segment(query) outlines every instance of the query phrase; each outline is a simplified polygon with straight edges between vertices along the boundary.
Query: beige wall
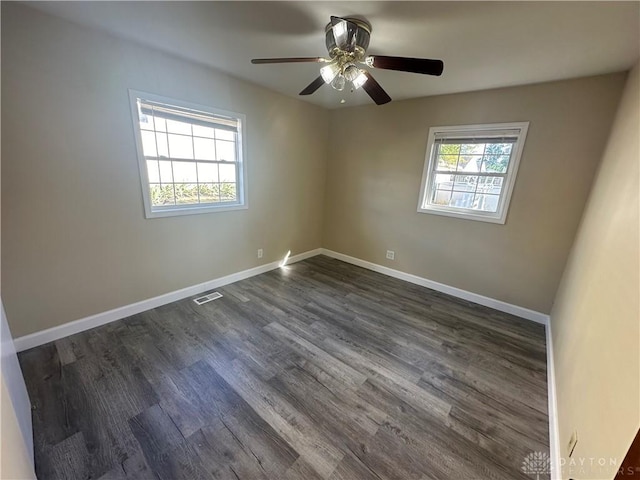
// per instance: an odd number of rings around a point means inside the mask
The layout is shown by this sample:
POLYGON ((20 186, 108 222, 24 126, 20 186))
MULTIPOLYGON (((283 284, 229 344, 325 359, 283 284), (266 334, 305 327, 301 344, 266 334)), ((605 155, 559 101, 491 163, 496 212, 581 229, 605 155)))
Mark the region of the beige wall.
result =
POLYGON ((545 313, 549 312, 596 168, 606 141, 624 80, 624 73, 559 82, 394 102, 384 107, 369 106, 333 111, 330 120, 331 153, 328 162, 323 247, 520 306, 545 313), (529 120, 530 126, 506 223, 502 225, 440 216, 416 212, 428 132, 431 126, 473 124, 529 120), (396 261, 385 260, 386 249, 395 250, 396 261))
POLYGON ((31 406, 16 354, 10 330, 4 312, 4 308, 0 298, 0 479, 35 479, 35 474, 33 466, 33 445, 31 415, 31 406))
POLYGON ((3 233, 2 266, 3 298, 14 336, 20 336, 282 258, 289 249, 293 254, 321 247, 321 238, 328 114, 325 110, 266 90, 215 71, 38 12, 24 6, 2 2, 2 158, 3 233), (247 117, 249 210, 144 220, 143 207, 127 88, 141 90, 244 113, 247 117), (256 249, 264 248, 264 259, 257 260, 256 249))
MULTIPOLYGON (((560 286, 551 318, 555 363, 561 455, 567 457, 566 446, 573 431, 578 431, 578 441, 573 458, 615 458, 622 461, 640 425, 640 215, 639 211, 640 143, 640 67, 636 66, 630 74, 609 140, 560 286)), ((580 475, 565 468, 563 478, 575 477, 585 479, 613 478, 614 473, 590 469, 580 475)))

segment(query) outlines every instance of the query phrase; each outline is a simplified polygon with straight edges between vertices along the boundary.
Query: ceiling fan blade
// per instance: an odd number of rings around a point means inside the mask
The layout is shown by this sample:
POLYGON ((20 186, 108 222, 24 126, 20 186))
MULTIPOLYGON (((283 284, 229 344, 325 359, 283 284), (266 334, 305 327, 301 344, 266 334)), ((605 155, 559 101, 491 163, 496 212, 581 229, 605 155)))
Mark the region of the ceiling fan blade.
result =
POLYGON ((322 76, 319 76, 311 83, 304 89, 298 94, 301 95, 311 95, 323 85, 325 84, 324 80, 323 80, 322 76))
POLYGON ((367 57, 365 61, 366 64, 375 68, 392 70, 409 72, 423 74, 439 76, 443 73, 444 65, 443 61, 439 60, 416 58, 403 57, 385 56, 380 56, 376 55, 367 57))
POLYGON ((333 26, 332 30, 337 47, 348 52, 352 52, 355 50, 356 42, 356 35, 358 27, 355 23, 349 21, 339 17, 331 16, 331 23, 333 26))
POLYGON ((366 92, 374 101, 378 105, 382 105, 387 103, 391 101, 392 99, 373 77, 370 73, 365 71, 364 73, 368 80, 361 86, 366 92))
POLYGON ((270 58, 252 59, 251 62, 253 64, 266 64, 289 63, 312 63, 314 62, 319 63, 326 62, 327 59, 320 57, 292 57, 290 58, 270 58))

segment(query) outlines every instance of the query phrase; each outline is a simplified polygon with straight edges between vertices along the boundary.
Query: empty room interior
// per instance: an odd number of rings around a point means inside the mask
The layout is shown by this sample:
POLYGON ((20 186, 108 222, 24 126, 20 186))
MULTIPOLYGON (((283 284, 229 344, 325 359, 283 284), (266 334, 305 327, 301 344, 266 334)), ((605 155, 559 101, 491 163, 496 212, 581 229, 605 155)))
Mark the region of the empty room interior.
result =
POLYGON ((640 2, 313 2, 9 2, 1 1, 1 294, 2 332, 0 479, 205 480, 622 480, 640 477, 640 2))

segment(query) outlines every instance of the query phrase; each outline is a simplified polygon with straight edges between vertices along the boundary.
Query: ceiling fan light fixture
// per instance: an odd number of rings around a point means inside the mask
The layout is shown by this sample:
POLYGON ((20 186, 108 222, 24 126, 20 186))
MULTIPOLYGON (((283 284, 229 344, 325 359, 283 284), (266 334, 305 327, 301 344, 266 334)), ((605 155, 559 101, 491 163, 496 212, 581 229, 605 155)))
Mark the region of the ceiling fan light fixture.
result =
POLYGON ((360 72, 360 70, 353 64, 348 64, 344 69, 344 77, 345 77, 347 81, 352 82, 359 76, 360 72))
POLYGON ((333 62, 325 66, 320 69, 320 73, 322 77, 326 84, 331 84, 332 82, 340 72, 340 67, 337 62, 333 62))
POLYGON ((352 84, 355 90, 356 89, 360 88, 363 84, 364 85, 368 78, 363 70, 358 70, 358 74, 356 78, 352 80, 352 84))
POLYGON ((335 77, 331 83, 331 85, 335 90, 340 91, 344 90, 346 82, 345 77, 340 73, 335 77))

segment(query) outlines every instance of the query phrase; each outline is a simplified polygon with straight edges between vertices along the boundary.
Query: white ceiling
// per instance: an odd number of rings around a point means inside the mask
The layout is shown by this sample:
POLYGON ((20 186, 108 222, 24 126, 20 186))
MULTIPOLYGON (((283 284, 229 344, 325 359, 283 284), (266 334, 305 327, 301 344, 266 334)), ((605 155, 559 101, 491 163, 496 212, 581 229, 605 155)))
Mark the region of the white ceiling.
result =
MULTIPOLYGON (((540 82, 626 70, 636 62, 640 54, 640 2, 400 2, 396 1, 338 2, 154 2, 29 2, 32 7, 207 65, 293 97, 318 75, 318 64, 251 65, 250 59, 260 57, 325 56, 324 29, 331 15, 365 17, 374 27, 368 53, 444 59, 445 71, 441 77, 377 70, 372 73, 394 100, 540 82)), ((372 102, 362 90, 338 93, 325 85, 312 96, 298 98, 330 108, 336 108, 343 97, 347 106, 372 102)))

